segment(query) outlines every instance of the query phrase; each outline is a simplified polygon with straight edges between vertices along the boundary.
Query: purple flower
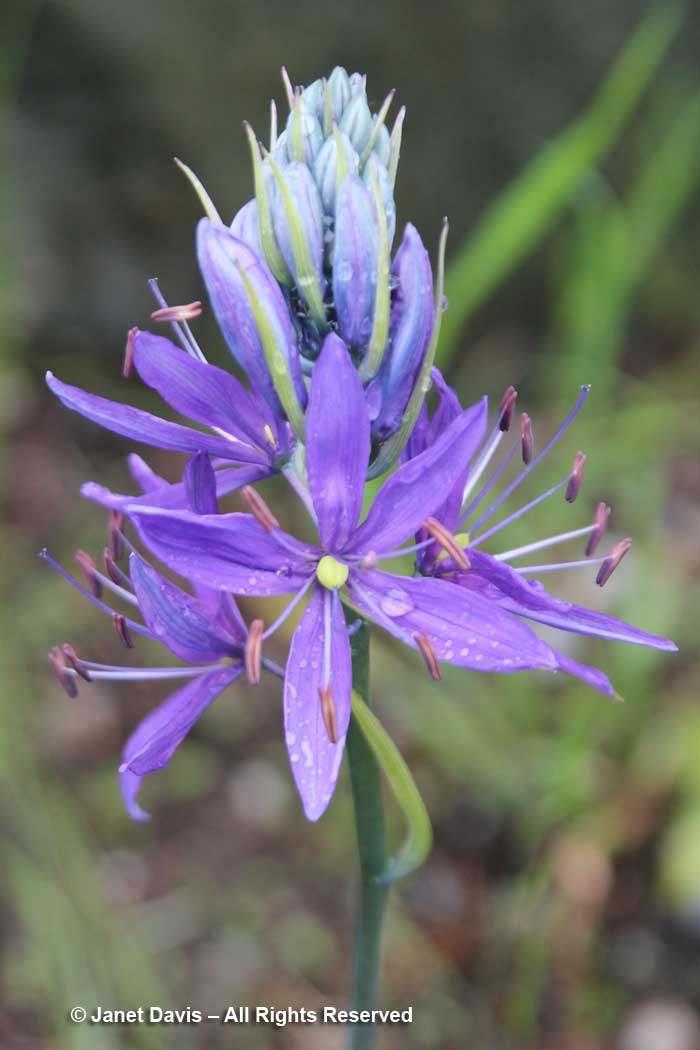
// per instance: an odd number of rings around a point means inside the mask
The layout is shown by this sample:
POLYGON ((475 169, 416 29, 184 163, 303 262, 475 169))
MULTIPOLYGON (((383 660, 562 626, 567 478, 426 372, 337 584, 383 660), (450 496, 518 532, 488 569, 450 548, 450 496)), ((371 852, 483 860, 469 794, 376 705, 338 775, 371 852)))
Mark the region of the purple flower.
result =
POLYGON ((131 648, 133 633, 158 640, 185 665, 143 668, 97 663, 79 659, 70 644, 52 651, 52 663, 69 695, 75 696, 78 675, 86 680, 137 681, 184 680, 185 684, 148 714, 126 741, 120 772, 120 784, 126 807, 133 820, 150 819, 137 802, 143 777, 165 766, 199 717, 217 696, 242 674, 250 647, 250 635, 233 599, 227 593, 200 587, 195 598, 167 580, 135 553, 130 555, 128 576, 108 557, 108 574, 102 574, 83 556, 90 586, 87 590, 44 551, 42 555, 68 582, 113 619, 119 637, 131 648), (104 588, 114 592, 119 600, 136 609, 142 619, 127 618, 100 599, 104 588))
MULTIPOLYGON (((592 522, 560 534, 537 539, 519 547, 491 555, 482 549, 484 543, 533 509, 562 491, 568 504, 575 502, 582 482, 585 456, 577 451, 571 470, 557 483, 489 527, 484 526, 534 470, 568 429, 587 397, 588 387, 584 387, 571 413, 537 456, 533 456, 531 422, 524 413, 519 435, 487 482, 483 480, 492 459, 509 430, 516 397, 513 387, 506 392, 496 423, 487 438, 482 425, 480 448, 452 488, 446 491, 444 503, 434 515, 450 534, 455 534, 469 564, 468 570, 457 564, 423 530, 418 532, 417 566, 423 574, 450 582, 499 606, 504 611, 557 629, 669 651, 677 650, 673 641, 650 634, 611 616, 551 596, 540 581, 526 576, 560 570, 596 567, 599 586, 604 585, 632 545, 629 539, 620 540, 607 555, 593 557, 603 537, 611 508, 599 503, 592 522), (585 558, 550 564, 509 566, 511 562, 534 552, 586 537, 585 558), (486 499, 520 451, 523 464, 515 478, 490 505, 486 499)), ((422 457, 464 411, 436 368, 433 375, 440 394, 439 406, 430 420, 424 408, 403 458, 422 457)), ((579 675, 600 690, 614 696, 613 689, 598 670, 584 667, 579 675)))
MULTIPOLYGON (((260 397, 247 391, 231 374, 186 354, 167 339, 144 331, 135 330, 131 338, 134 365, 141 379, 156 391, 174 410, 211 429, 208 433, 162 419, 142 410, 105 399, 64 383, 48 372, 45 381, 65 406, 110 430, 147 445, 193 454, 200 452, 208 453, 222 469, 216 473, 219 496, 273 473, 290 453, 290 439, 287 425, 260 397)), ((119 507, 122 497, 108 500, 109 492, 92 485, 85 494, 111 506, 119 507), (99 500, 100 489, 106 496, 99 500)), ((184 505, 182 486, 169 493, 167 505, 184 505)))
POLYGON ((198 517, 188 513, 135 506, 127 507, 144 542, 165 564, 196 583, 245 595, 296 594, 286 611, 261 636, 266 640, 306 594, 309 603, 293 638, 286 669, 284 694, 285 732, 292 768, 307 816, 314 821, 325 811, 337 780, 350 714, 351 674, 348 632, 340 601, 341 588, 347 604, 422 654, 432 676, 438 678, 440 661, 477 670, 509 673, 530 668, 567 671, 611 692, 606 678, 560 655, 488 595, 436 578, 406 578, 375 567, 408 552, 400 546, 425 523, 459 565, 467 563, 454 539, 434 519, 457 484, 462 482, 486 426, 486 400, 454 416, 429 445, 385 481, 364 521, 358 525, 370 446, 370 427, 361 381, 340 338, 328 336, 313 375, 307 420, 306 460, 309 486, 321 544, 302 543, 281 530, 276 519, 255 494, 246 494, 254 513, 198 517))

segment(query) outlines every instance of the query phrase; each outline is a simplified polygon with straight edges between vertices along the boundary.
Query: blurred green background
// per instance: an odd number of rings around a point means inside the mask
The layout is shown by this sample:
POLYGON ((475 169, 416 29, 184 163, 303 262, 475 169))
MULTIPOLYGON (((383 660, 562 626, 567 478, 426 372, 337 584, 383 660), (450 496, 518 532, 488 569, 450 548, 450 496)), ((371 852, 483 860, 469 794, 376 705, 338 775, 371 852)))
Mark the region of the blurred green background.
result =
MULTIPOLYGON (((45 544, 69 565, 76 546, 98 554, 104 543, 104 515, 77 495, 86 478, 128 490, 124 441, 79 420, 46 395, 44 369, 108 396, 124 396, 119 374, 125 330, 146 323, 152 307, 145 279, 157 274, 171 302, 203 295, 192 248, 198 204, 170 158, 178 154, 201 175, 222 213, 232 214, 252 192, 242 119, 264 132, 270 95, 283 99, 277 68, 286 62, 296 83, 308 82, 338 63, 367 72, 375 103, 394 85, 408 110, 397 192, 398 212, 435 245, 443 214, 450 216, 448 298, 440 361, 465 401, 516 384, 542 444, 584 381, 594 386, 580 424, 538 474, 531 496, 562 475, 578 446, 588 452, 587 478, 575 509, 556 504, 507 533, 513 542, 585 523, 599 498, 613 503, 613 536, 633 535, 634 551, 602 593, 586 573, 550 580, 558 594, 614 612, 679 643, 676 657, 565 636, 566 652, 606 670, 627 702, 611 705, 575 682, 535 674, 492 679, 450 671, 438 687, 385 637, 373 643, 376 710, 399 744, 429 805, 437 839, 430 861, 394 893, 387 934, 384 1002, 415 1007, 412 1027, 382 1030, 380 1048, 698 1050, 700 1044, 700 722, 697 626, 700 616, 700 295, 700 91, 698 10, 621 3, 496 0, 320 4, 73 0, 4 6, 0 74, 2 250, 0 266, 3 468, 0 774, 2 785, 0 1047, 102 1050, 161 1047, 335 1050, 345 1035, 337 1028, 95 1027, 68 1023, 70 1006, 126 1008, 146 1003, 219 1011, 229 1003, 343 1007, 349 979, 355 858, 351 804, 346 776, 320 825, 305 823, 286 767, 278 687, 232 689, 206 715, 166 771, 148 779, 144 794, 154 821, 134 826, 122 812, 115 775, 128 728, 166 692, 93 683, 71 702, 48 673, 46 650, 68 639, 92 659, 121 659, 111 627, 35 558, 45 544)), ((207 315, 197 328, 212 360, 227 360, 207 315)), ((173 478, 181 465, 174 456, 151 454, 149 461, 173 478)), ((146 391, 130 386, 131 402, 151 406, 146 391)))

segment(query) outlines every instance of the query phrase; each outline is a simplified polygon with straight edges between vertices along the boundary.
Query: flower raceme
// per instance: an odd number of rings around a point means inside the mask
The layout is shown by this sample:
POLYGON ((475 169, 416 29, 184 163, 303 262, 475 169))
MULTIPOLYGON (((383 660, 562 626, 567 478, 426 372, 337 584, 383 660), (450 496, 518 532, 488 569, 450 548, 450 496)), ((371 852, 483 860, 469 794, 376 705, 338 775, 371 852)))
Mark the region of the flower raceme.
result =
POLYGON ((349 640, 358 616, 378 625, 420 654, 432 679, 439 679, 441 663, 500 674, 535 669, 572 674, 609 696, 615 692, 603 672, 577 662, 537 637, 525 619, 561 629, 670 650, 673 643, 596 612, 553 598, 530 574, 595 564, 603 586, 629 548, 629 539, 597 558, 610 508, 600 503, 592 523, 492 555, 482 548, 494 535, 561 490, 571 504, 579 493, 586 459, 580 452, 562 481, 495 523, 488 523, 562 436, 586 399, 585 389, 562 427, 536 455, 531 419, 522 413, 518 436, 489 477, 488 473, 514 417, 515 390, 506 391, 495 426, 488 434, 486 398, 465 410, 432 364, 440 325, 446 225, 441 239, 435 292, 430 260, 416 229, 409 223, 392 258, 396 221, 393 192, 400 149, 403 109, 389 134, 385 123, 393 95, 372 115, 363 78, 337 67, 328 78, 295 90, 284 73, 291 114, 280 134, 273 103, 269 150, 247 128, 256 194, 226 226, 197 177, 182 164, 207 212, 196 229, 199 266, 220 331, 248 386, 207 361, 188 324, 202 313, 199 301, 171 308, 151 280, 158 307, 151 319, 170 324, 177 342, 133 328, 128 334, 123 375, 135 374, 195 426, 183 425, 68 385, 48 372, 47 383, 65 406, 132 441, 189 455, 181 482, 170 484, 132 453, 127 461, 141 495, 120 495, 90 481, 82 494, 109 508, 113 541, 122 546, 121 515, 128 515, 146 549, 189 582, 193 595, 173 585, 132 549, 128 575, 108 553, 104 575, 80 552, 87 589, 44 556, 73 585, 110 616, 125 645, 136 633, 159 639, 186 666, 142 670, 80 661, 71 645, 53 650, 52 661, 66 690, 75 693, 76 677, 120 680, 186 678, 186 684, 151 713, 128 740, 120 773, 127 809, 138 820, 147 816, 136 801, 143 776, 165 765, 209 702, 243 673, 256 685, 264 668, 284 678, 284 724, 291 765, 307 816, 315 821, 325 811, 337 781, 351 712, 352 672, 349 640), (309 511, 319 536, 309 544, 285 532, 253 484, 281 472, 309 511), (246 627, 231 595, 271 596, 293 595, 285 611, 267 626, 260 619, 246 627), (262 655, 266 641, 305 600, 284 672, 262 655), (551 565, 509 565, 527 554, 586 536, 586 558, 551 565), (102 602, 103 587, 140 610, 141 620, 133 620, 102 602), (219 498, 240 489, 250 513, 219 514, 219 498), (366 481, 392 469, 364 518, 360 520, 366 481), (519 452, 524 465, 500 495, 488 502, 519 452), (415 554, 416 576, 389 571, 406 554, 415 554), (440 397, 431 416, 424 403, 432 376, 440 397))

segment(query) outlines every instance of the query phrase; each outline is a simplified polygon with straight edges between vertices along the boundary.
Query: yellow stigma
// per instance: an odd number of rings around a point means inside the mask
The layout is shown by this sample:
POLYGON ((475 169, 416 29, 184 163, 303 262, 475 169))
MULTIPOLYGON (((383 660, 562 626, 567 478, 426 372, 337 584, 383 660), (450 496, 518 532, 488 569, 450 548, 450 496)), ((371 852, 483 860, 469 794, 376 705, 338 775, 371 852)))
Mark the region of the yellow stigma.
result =
POLYGON ((319 560, 316 570, 317 577, 322 586, 330 590, 336 590, 342 586, 347 580, 349 574, 349 570, 348 566, 339 562, 331 556, 325 555, 319 560))
POLYGON ((270 444, 274 446, 276 444, 274 435, 272 430, 269 424, 265 424, 263 429, 266 436, 270 444))

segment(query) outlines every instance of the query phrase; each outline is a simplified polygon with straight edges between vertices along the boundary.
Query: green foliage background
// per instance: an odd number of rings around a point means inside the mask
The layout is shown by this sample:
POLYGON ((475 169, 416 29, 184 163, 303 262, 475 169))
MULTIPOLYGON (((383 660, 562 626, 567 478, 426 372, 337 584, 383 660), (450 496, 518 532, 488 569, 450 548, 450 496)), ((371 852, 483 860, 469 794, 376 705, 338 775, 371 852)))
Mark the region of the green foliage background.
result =
MULTIPOLYGON (((132 826, 122 812, 115 781, 119 750, 129 726, 163 694, 93 685, 71 702, 49 676, 45 653, 66 639, 96 659, 118 657, 109 627, 35 559, 42 545, 69 561, 76 546, 98 553, 105 540, 102 513, 78 499, 79 483, 91 477, 125 489, 124 443, 64 412, 42 386, 44 369, 109 396, 124 396, 119 374, 124 332, 151 312, 145 279, 156 273, 172 302, 202 294, 191 243, 197 203, 169 159, 173 152, 194 166, 223 212, 233 213, 252 191, 241 121, 247 117, 262 134, 281 62, 303 83, 339 63, 366 70, 377 102, 394 85, 408 108, 397 195, 399 214, 435 243, 443 213, 450 215, 449 300, 438 357, 465 401, 516 384, 542 444, 584 381, 594 392, 560 459, 545 462, 531 495, 561 476, 578 446, 589 456, 575 524, 602 498, 613 504, 613 533, 635 537, 633 552, 603 593, 584 574, 554 581, 558 594, 614 612, 679 643, 678 656, 564 638, 569 653, 606 669, 626 703, 612 706, 575 683, 535 675, 488 679, 451 671, 439 687, 425 681, 417 664, 384 639, 375 640, 373 673, 376 710, 403 750, 436 825, 430 862, 397 889, 389 924, 385 1000, 414 1007, 414 1026, 382 1033, 383 1048, 637 1047, 634 1025, 661 1017, 669 1034, 682 1022, 697 1047, 700 998, 700 721, 697 650, 700 496, 699 380, 700 88, 696 11, 636 3, 423 3, 263 4, 67 0, 6 7, 0 69, 2 252, 0 259, 3 490, 0 733, 2 934, 0 1036, 2 1048, 324 1047, 343 1045, 337 1029, 108 1028, 68 1023, 70 1006, 125 1008, 149 1003, 217 1012, 228 1004, 342 1005, 348 981, 354 847, 347 779, 320 825, 304 823, 286 767, 277 688, 233 689, 203 720, 166 772, 148 782, 151 825, 132 826)), ((563 503, 509 531, 508 543, 575 525, 563 503)), ((202 339, 215 360, 226 360, 211 320, 202 319, 202 339)), ((154 455, 153 465, 173 474, 172 458, 154 455)), ((151 405, 146 392, 132 386, 133 404, 151 405)))

